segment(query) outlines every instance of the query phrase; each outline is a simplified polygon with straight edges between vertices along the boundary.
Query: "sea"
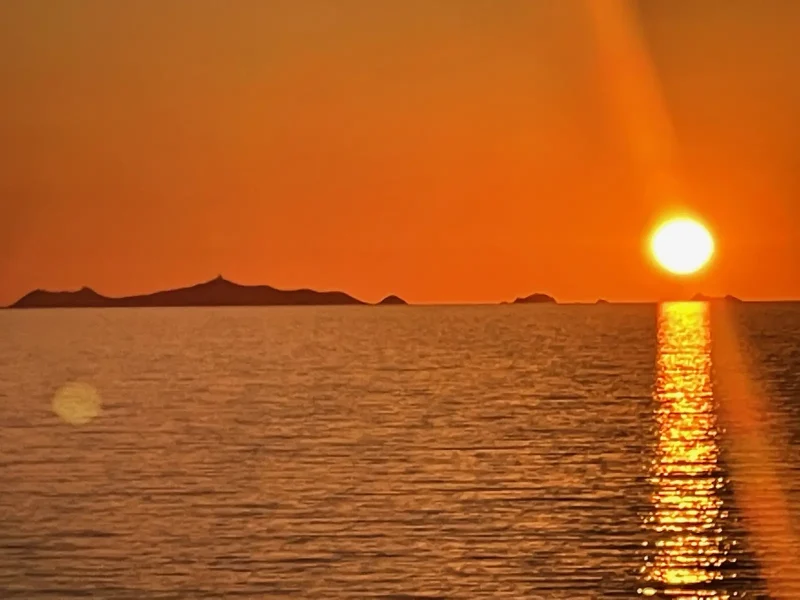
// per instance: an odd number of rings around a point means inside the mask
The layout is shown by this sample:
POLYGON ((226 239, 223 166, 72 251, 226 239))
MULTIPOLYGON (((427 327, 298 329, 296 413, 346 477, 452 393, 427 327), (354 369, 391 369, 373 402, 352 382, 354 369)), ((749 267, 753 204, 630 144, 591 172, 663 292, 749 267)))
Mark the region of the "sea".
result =
MULTIPOLYGON (((328 307, 0 310, 0 598, 204 599, 219 598, 384 599, 674 599, 781 598, 764 558, 758 504, 748 512, 747 498, 761 491, 735 464, 759 464, 762 445, 778 456, 780 492, 790 523, 800 507, 800 304, 741 304, 725 310, 745 361, 735 374, 757 390, 759 429, 728 429, 715 347, 722 322, 708 303, 676 303, 659 305, 328 307)), ((800 550, 790 529, 779 529, 784 556, 800 550)))

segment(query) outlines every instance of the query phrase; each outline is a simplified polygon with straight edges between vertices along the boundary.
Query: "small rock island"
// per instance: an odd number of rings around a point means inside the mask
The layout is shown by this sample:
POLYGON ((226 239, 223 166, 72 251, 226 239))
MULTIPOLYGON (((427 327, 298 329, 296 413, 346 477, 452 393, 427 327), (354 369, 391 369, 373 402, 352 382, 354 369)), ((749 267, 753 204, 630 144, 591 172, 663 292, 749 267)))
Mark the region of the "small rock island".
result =
POLYGON ((405 300, 395 295, 389 295, 381 300, 377 305, 382 306, 406 306, 409 304, 405 300))

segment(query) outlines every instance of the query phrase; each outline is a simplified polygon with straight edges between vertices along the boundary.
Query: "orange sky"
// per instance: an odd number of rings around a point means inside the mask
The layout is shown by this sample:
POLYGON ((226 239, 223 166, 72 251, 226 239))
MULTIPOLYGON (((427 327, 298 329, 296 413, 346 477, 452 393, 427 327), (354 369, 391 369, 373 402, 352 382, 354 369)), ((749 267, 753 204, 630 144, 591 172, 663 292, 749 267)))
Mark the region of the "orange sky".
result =
POLYGON ((747 298, 800 298, 800 3, 793 0, 650 0, 640 4, 640 19, 676 144, 683 198, 646 191, 625 120, 637 107, 620 105, 612 81, 618 63, 604 62, 586 5, 581 0, 338 0, 117 0, 2 0, 0 16, 0 304, 8 304, 32 288, 69 289, 87 285, 112 296, 194 283, 221 273, 238 282, 343 290, 370 301, 394 292, 413 302, 494 302, 541 290, 565 301, 650 300, 679 290, 734 294, 747 298), (649 226, 677 205, 700 213, 716 234, 719 253, 713 268, 693 281, 680 284, 653 267, 642 250, 649 226))

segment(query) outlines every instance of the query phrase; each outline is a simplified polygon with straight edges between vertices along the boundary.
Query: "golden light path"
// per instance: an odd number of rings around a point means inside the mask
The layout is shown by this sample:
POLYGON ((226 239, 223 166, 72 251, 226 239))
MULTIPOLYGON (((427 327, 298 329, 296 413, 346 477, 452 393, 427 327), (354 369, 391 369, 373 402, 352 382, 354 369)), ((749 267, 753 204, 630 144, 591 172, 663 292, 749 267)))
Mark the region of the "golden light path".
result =
POLYGON ((662 595, 690 600, 705 598, 730 599, 731 594, 720 589, 724 571, 720 569, 727 561, 733 542, 725 537, 722 525, 728 516, 719 492, 724 483, 718 467, 719 454, 717 421, 711 382, 711 341, 709 307, 707 303, 667 303, 660 307, 658 327, 658 354, 656 390, 658 437, 656 456, 651 472, 654 488, 652 513, 646 524, 655 540, 643 570, 647 585, 638 591, 645 596, 662 595))
POLYGON ((66 384, 57 391, 52 400, 52 408, 56 415, 65 422, 72 425, 85 425, 101 414, 101 400, 99 394, 90 384, 75 382, 66 384))

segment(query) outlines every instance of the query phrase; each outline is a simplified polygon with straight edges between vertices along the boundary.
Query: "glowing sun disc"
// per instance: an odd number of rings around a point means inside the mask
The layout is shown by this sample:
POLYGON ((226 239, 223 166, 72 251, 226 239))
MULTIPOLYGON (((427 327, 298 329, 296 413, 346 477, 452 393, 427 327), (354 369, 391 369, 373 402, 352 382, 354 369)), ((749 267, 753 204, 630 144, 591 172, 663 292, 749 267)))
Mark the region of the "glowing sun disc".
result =
POLYGON ((696 220, 687 218, 677 218, 669 221, 659 226, 653 235, 651 242, 651 251, 658 264, 666 270, 677 275, 687 275, 695 273, 707 265, 714 253, 715 246, 713 238, 707 228, 696 220))

